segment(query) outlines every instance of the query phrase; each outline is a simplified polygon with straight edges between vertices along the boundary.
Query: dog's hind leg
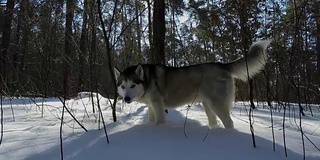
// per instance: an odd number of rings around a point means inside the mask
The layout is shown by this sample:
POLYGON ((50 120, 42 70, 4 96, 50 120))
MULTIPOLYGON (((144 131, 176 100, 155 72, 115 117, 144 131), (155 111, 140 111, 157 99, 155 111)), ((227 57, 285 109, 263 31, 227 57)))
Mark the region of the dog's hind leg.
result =
POLYGON ((230 116, 230 110, 233 104, 234 98, 234 93, 235 91, 233 79, 227 75, 229 73, 225 73, 222 77, 211 80, 214 82, 205 82, 201 91, 201 95, 202 95, 205 102, 221 120, 225 128, 232 128, 234 127, 233 122, 230 116))
POLYGON ((202 103, 206 114, 208 118, 209 127, 212 128, 216 128, 218 127, 217 122, 216 114, 214 112, 208 104, 204 101, 202 103))
POLYGON ((230 116, 230 109, 232 106, 232 101, 228 101, 228 99, 224 99, 226 100, 214 100, 214 102, 211 100, 204 102, 207 103, 220 119, 222 122, 225 128, 232 128, 234 127, 233 122, 230 116))
POLYGON ((226 129, 227 128, 232 128, 234 127, 233 122, 230 116, 230 110, 232 106, 232 100, 231 102, 227 102, 217 103, 215 108, 215 106, 214 105, 213 109, 217 115, 221 120, 223 123, 226 129))

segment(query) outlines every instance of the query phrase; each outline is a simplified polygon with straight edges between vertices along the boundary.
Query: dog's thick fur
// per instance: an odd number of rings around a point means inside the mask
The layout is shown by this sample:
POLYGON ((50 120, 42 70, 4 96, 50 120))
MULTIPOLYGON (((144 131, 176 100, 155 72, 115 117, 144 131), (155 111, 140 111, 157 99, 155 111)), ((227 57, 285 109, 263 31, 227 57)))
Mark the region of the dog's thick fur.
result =
POLYGON ((127 68, 122 72, 116 69, 115 70, 115 75, 117 80, 118 92, 125 102, 130 103, 134 100, 144 103, 148 106, 149 121, 155 121, 157 124, 165 122, 165 108, 172 108, 198 102, 202 103, 209 122, 209 126, 213 127, 217 126, 216 116, 218 116, 226 128, 233 128, 233 122, 230 116, 230 109, 232 106, 235 96, 235 92, 234 77, 245 81, 257 73, 265 65, 266 49, 271 41, 269 39, 252 44, 248 53, 245 57, 229 63, 208 63, 176 68, 172 67, 168 67, 161 65, 153 65, 147 64, 132 66, 127 68))

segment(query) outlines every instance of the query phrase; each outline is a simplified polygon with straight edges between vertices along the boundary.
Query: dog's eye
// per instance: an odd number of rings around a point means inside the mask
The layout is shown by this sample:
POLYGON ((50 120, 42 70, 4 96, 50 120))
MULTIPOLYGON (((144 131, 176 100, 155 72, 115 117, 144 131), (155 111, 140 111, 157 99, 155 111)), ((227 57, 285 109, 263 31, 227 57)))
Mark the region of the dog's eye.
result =
POLYGON ((120 88, 125 89, 125 86, 123 85, 120 86, 122 87, 120 88))
POLYGON ((133 88, 137 85, 134 84, 129 87, 132 88, 133 88))

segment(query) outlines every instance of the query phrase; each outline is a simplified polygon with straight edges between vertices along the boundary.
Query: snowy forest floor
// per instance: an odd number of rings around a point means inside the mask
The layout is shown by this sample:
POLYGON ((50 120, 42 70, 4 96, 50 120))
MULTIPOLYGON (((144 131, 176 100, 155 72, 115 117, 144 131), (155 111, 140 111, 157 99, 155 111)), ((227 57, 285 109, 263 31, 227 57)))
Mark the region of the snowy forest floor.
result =
MULTIPOLYGON (((307 115, 302 117, 301 123, 303 134, 304 146, 300 129, 299 109, 295 103, 286 108, 285 119, 284 118, 284 108, 273 109, 273 126, 271 122, 270 109, 262 104, 257 104, 257 109, 253 110, 252 120, 257 148, 254 148, 250 129, 248 102, 236 102, 231 113, 235 128, 231 129, 216 128, 208 129, 206 116, 201 105, 197 104, 192 106, 187 114, 188 107, 182 107, 170 110, 166 117, 166 124, 157 125, 148 122, 147 112, 148 108, 143 104, 134 102, 130 104, 117 103, 117 122, 112 122, 112 112, 108 99, 100 97, 100 103, 110 141, 108 145, 101 122, 99 129, 99 117, 96 99, 94 97, 94 114, 91 99, 88 93, 80 93, 78 98, 66 101, 67 107, 80 123, 84 125, 88 132, 84 131, 66 111, 65 113, 63 131, 63 151, 65 160, 86 160, 91 159, 96 160, 115 159, 119 160, 126 159, 155 160, 180 160, 197 160, 215 159, 232 160, 237 159, 258 160, 302 160, 305 151, 306 160, 320 160, 320 151, 316 148, 320 146, 320 107, 316 105, 311 106, 313 117, 310 111, 305 111, 307 115), (274 131, 275 152, 273 150, 273 144, 272 127, 274 131), (288 157, 284 156, 286 147, 288 157), (284 148, 284 132, 286 146, 284 148)), ((3 111, 4 133, 3 141, 0 147, 0 160, 53 160, 60 159, 60 131, 61 115, 63 106, 59 98, 16 98, 10 99, 6 97, 3 101, 3 111)))

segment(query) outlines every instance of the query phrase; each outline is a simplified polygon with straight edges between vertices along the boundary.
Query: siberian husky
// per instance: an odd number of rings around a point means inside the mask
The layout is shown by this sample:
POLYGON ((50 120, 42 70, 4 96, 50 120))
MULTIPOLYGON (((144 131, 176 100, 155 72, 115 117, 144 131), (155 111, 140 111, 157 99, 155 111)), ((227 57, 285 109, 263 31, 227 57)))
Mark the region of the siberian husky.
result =
POLYGON ((266 62, 266 47, 270 44, 271 40, 263 40, 255 43, 251 45, 249 51, 246 56, 232 62, 226 63, 208 63, 200 64, 184 67, 167 67, 163 65, 144 64, 132 66, 127 68, 122 72, 115 68, 114 70, 117 83, 117 91, 126 103, 130 103, 133 101, 144 103, 148 106, 148 117, 149 121, 155 121, 156 124, 165 123, 165 109, 177 107, 198 102, 201 102, 208 118, 209 127, 217 127, 217 122, 216 115, 220 118, 225 128, 234 128, 233 122, 230 116, 230 112, 235 96, 235 91, 234 78, 240 79, 247 82, 248 77, 252 77, 262 69, 266 62))

